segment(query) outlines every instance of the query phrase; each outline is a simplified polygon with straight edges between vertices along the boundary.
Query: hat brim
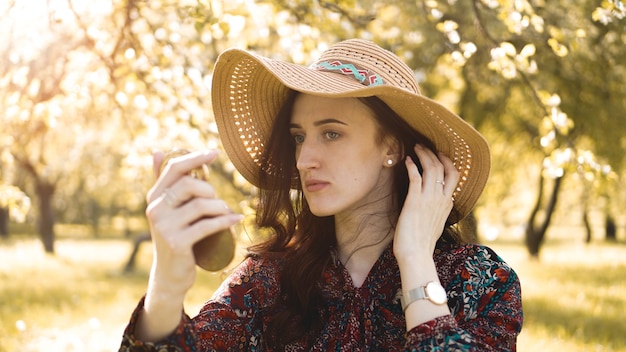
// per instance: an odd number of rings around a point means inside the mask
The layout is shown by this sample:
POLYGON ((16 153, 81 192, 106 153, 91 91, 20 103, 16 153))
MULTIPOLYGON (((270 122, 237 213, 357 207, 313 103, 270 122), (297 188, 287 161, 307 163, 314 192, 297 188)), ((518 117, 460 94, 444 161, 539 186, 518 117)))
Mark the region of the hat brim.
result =
POLYGON ((455 164, 461 175, 454 197, 454 208, 448 222, 455 223, 467 215, 475 205, 487 182, 491 162, 488 144, 479 132, 457 115, 439 103, 422 95, 390 85, 365 86, 353 78, 332 72, 322 71, 283 61, 270 59, 239 49, 230 49, 223 52, 217 60, 214 71, 212 93, 213 108, 218 129, 225 150, 234 166, 243 177, 255 186, 259 186, 260 162, 263 151, 263 144, 268 138, 275 118, 287 96, 290 89, 303 93, 326 97, 361 97, 376 96, 382 100, 414 129, 433 142, 435 149, 449 157, 455 164))

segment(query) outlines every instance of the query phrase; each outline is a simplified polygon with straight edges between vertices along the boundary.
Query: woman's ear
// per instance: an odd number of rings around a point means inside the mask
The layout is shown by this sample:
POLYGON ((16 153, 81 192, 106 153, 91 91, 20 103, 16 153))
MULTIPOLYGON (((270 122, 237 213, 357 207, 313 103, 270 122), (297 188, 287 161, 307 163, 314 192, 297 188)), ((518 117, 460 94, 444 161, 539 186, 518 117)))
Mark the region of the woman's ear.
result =
POLYGON ((397 139, 388 136, 385 140, 386 156, 385 154, 384 165, 386 167, 392 167, 396 165, 402 158, 403 154, 403 147, 397 139))

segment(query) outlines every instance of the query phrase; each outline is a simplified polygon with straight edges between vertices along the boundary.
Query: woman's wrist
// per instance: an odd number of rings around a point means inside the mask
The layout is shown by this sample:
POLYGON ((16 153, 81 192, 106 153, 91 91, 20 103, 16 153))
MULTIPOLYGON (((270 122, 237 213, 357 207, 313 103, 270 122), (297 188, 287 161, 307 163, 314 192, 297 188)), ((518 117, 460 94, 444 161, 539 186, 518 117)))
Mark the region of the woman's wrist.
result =
POLYGON ((137 324, 135 332, 138 339, 144 341, 155 342, 161 340, 176 330, 183 316, 183 305, 184 295, 182 299, 153 290, 149 290, 146 295, 144 306, 137 324))
MULTIPOLYGON (((440 283, 432 255, 426 251, 418 251, 397 259, 400 271, 401 277, 403 296, 408 294, 411 291, 425 286, 430 282, 440 283)), ((405 307, 405 316, 407 327, 407 331, 418 325, 426 322, 440 316, 450 314, 450 310, 446 304, 436 304, 427 299, 420 299, 405 307)))
POLYGON ((434 263, 432 255, 433 252, 426 249, 419 248, 414 250, 413 249, 409 250, 396 251, 395 256, 399 266, 401 267, 405 266, 409 268, 422 265, 430 264, 432 262, 434 266, 434 263))
POLYGON ((150 279, 144 302, 144 306, 134 332, 139 340, 154 342, 161 340, 176 330, 184 314, 184 302, 186 291, 178 289, 173 285, 161 284, 156 280, 150 279))

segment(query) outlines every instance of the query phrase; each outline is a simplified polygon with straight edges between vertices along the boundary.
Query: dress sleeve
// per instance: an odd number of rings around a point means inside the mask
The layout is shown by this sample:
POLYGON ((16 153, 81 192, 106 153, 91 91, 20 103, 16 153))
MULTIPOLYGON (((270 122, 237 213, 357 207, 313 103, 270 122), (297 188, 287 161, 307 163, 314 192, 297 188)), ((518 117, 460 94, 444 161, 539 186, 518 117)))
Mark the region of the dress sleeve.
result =
POLYGON ((516 351, 516 339, 521 330, 523 319, 520 282, 515 272, 490 249, 486 247, 475 246, 470 248, 464 247, 465 255, 459 271, 446 286, 452 315, 440 317, 415 327, 407 333, 407 351, 453 350, 464 351, 516 351))
POLYGON ((183 314, 181 321, 175 331, 170 335, 161 341, 155 343, 151 342, 145 342, 137 339, 134 333, 141 312, 144 306, 145 297, 143 297, 133 312, 130 319, 129 323, 126 327, 123 336, 119 352, 135 352, 144 351, 173 352, 196 351, 193 330, 193 324, 191 319, 188 315, 183 314))
POLYGON ((132 315, 129 323, 125 330, 119 352, 142 351, 168 352, 173 351, 189 352, 202 351, 253 351, 258 349, 262 342, 263 320, 265 311, 273 302, 276 280, 275 267, 266 265, 261 272, 262 261, 248 258, 226 279, 212 297, 202 308, 197 316, 192 319, 187 315, 183 314, 180 324, 174 332, 163 340, 156 343, 149 343, 138 340, 133 333, 135 329, 139 315, 143 306, 144 299, 142 299, 132 315))

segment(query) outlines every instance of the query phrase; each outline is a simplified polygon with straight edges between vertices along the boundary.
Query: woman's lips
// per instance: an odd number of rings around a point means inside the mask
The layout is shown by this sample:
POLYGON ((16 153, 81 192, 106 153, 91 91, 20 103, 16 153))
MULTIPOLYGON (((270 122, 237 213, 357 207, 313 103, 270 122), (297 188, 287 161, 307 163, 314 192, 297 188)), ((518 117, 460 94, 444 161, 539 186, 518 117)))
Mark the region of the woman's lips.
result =
POLYGON ((309 192, 315 192, 319 191, 323 189, 327 186, 329 185, 329 183, 324 181, 310 179, 312 180, 306 180, 305 183, 305 189, 309 192))

